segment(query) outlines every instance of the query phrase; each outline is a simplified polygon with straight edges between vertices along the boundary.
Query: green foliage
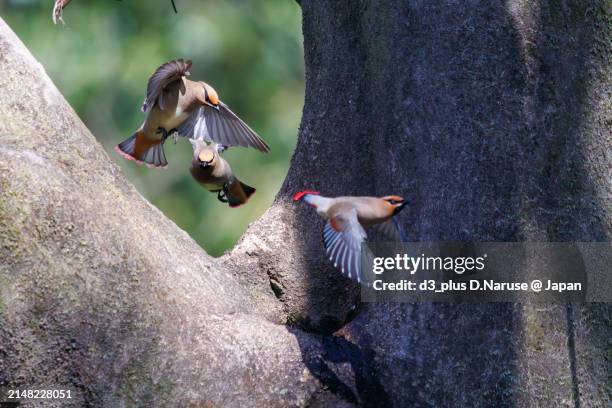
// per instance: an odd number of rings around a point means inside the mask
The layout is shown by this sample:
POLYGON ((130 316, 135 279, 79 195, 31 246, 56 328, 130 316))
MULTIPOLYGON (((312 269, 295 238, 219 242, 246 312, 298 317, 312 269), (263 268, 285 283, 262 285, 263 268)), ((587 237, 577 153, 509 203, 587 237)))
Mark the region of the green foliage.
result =
POLYGON ((218 255, 233 245, 249 223, 257 218, 270 205, 284 178, 296 140, 303 99, 303 68, 299 6, 293 0, 176 0, 178 14, 174 13, 170 0, 94 0, 73 0, 64 12, 65 26, 54 26, 51 21, 52 0, 10 0, 0 3, 0 14, 39 61, 84 122, 141 193, 199 242, 210 254, 218 255), (266 156, 252 149, 234 148, 224 154, 242 180, 258 190, 248 204, 237 209, 230 209, 196 184, 188 174, 192 152, 188 142, 180 139, 177 145, 166 143, 168 170, 149 169, 124 160, 113 152, 114 146, 133 133, 145 118, 140 110, 148 77, 162 62, 180 57, 193 59, 192 77, 210 82, 227 103, 269 143, 273 153, 266 156))

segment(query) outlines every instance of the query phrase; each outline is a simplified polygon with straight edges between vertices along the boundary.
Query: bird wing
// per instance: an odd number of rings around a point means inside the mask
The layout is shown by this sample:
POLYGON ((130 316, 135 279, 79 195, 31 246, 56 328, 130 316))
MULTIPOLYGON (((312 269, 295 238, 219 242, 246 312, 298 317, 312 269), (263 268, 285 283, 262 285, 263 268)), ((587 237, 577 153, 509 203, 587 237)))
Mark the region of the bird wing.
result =
POLYGON ((405 241, 403 232, 400 226, 394 216, 392 218, 382 223, 378 224, 374 226, 378 231, 388 239, 394 242, 403 242, 405 241))
POLYGON ((176 128, 177 133, 181 136, 186 138, 205 141, 210 143, 212 140, 209 135, 204 114, 204 107, 199 107, 198 109, 194 110, 182 124, 176 128))
POLYGON ((229 146, 235 146, 252 147, 265 153, 269 152, 269 147, 263 139, 235 114, 223 102, 219 102, 219 110, 207 107, 204 107, 203 111, 207 128, 210 136, 214 142, 229 146))
POLYGON ((269 147, 252 129, 241 120, 225 105, 221 103, 219 105, 219 111, 213 108, 207 106, 203 106, 194 111, 177 129, 178 134, 184 137, 217 143, 226 146, 234 146, 253 147, 263 152, 269 152, 269 147))
POLYGON ((357 217, 357 211, 351 208, 349 211, 338 213, 331 217, 324 227, 323 236, 327 254, 332 263, 344 274, 350 278, 361 282, 363 277, 361 271, 361 245, 367 236, 357 217))
POLYGON ((142 112, 148 112, 155 104, 162 93, 163 89, 172 83, 180 79, 184 76, 190 75, 190 71, 193 62, 190 60, 177 59, 163 64, 155 71, 148 81, 146 97, 141 108, 142 112))

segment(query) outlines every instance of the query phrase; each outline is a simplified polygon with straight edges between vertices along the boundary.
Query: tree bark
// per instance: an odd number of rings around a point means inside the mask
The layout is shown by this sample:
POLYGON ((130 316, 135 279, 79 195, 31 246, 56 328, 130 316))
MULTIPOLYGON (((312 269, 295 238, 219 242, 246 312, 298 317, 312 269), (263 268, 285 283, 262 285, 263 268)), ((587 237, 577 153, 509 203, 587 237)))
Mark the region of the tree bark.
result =
POLYGON ((410 406, 522 406, 545 405, 602 406, 610 403, 610 308, 606 305, 578 306, 391 304, 360 305, 358 287, 348 282, 326 261, 321 241, 322 221, 309 209, 291 203, 291 193, 308 187, 329 195, 370 195, 403 194, 412 204, 399 218, 412 241, 609 241, 611 225, 612 168, 610 122, 610 8, 605 1, 514 2, 346 1, 337 2, 302 0, 306 76, 306 99, 298 141, 287 178, 272 207, 251 227, 229 255, 214 260, 132 188, 58 92, 38 64, 4 23, 0 24, 0 190, 0 386, 75 388, 74 406, 410 406))

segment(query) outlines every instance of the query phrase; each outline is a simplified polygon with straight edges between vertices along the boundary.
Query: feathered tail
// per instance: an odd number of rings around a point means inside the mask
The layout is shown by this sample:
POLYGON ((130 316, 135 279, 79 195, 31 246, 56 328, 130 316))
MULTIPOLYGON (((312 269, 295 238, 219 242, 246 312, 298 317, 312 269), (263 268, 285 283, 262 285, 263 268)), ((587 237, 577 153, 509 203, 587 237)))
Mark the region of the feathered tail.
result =
POLYGON ((115 151, 126 159, 135 161, 139 164, 145 163, 147 166, 152 167, 164 168, 168 164, 164 153, 162 141, 151 141, 145 137, 143 132, 140 130, 133 135, 116 146, 115 151))
POLYGON ((234 208, 246 203, 250 197, 256 192, 256 189, 236 180, 229 188, 226 194, 227 199, 230 207, 234 208))

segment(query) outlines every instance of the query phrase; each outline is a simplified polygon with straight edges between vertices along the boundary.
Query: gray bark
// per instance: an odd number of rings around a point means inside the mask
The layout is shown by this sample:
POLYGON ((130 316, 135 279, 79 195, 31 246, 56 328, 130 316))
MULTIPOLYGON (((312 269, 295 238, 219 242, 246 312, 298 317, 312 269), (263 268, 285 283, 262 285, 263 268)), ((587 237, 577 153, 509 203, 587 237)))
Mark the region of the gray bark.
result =
POLYGON ((246 286, 241 286, 221 262, 208 256, 195 242, 137 193, 71 109, 44 72, 9 28, 0 20, 0 191, 0 388, 73 389, 75 398, 70 402, 56 401, 54 406, 189 406, 279 406, 302 405, 320 385, 302 361, 302 344, 317 346, 317 337, 279 325, 278 307, 246 286))
POLYGON ((611 401, 610 308, 606 305, 359 305, 358 290, 327 263, 321 242, 322 223, 310 209, 292 204, 289 196, 298 189, 315 188, 328 195, 398 193, 410 198, 411 208, 399 217, 411 240, 508 241, 608 241, 611 227, 612 168, 610 122, 610 11, 608 2, 534 2, 326 1, 302 0, 307 95, 298 142, 288 176, 272 207, 251 227, 229 255, 214 260, 134 190, 57 91, 44 72, 6 25, 0 24, 0 260, 0 386, 57 386, 77 389, 74 406, 352 406, 606 406, 611 401))

